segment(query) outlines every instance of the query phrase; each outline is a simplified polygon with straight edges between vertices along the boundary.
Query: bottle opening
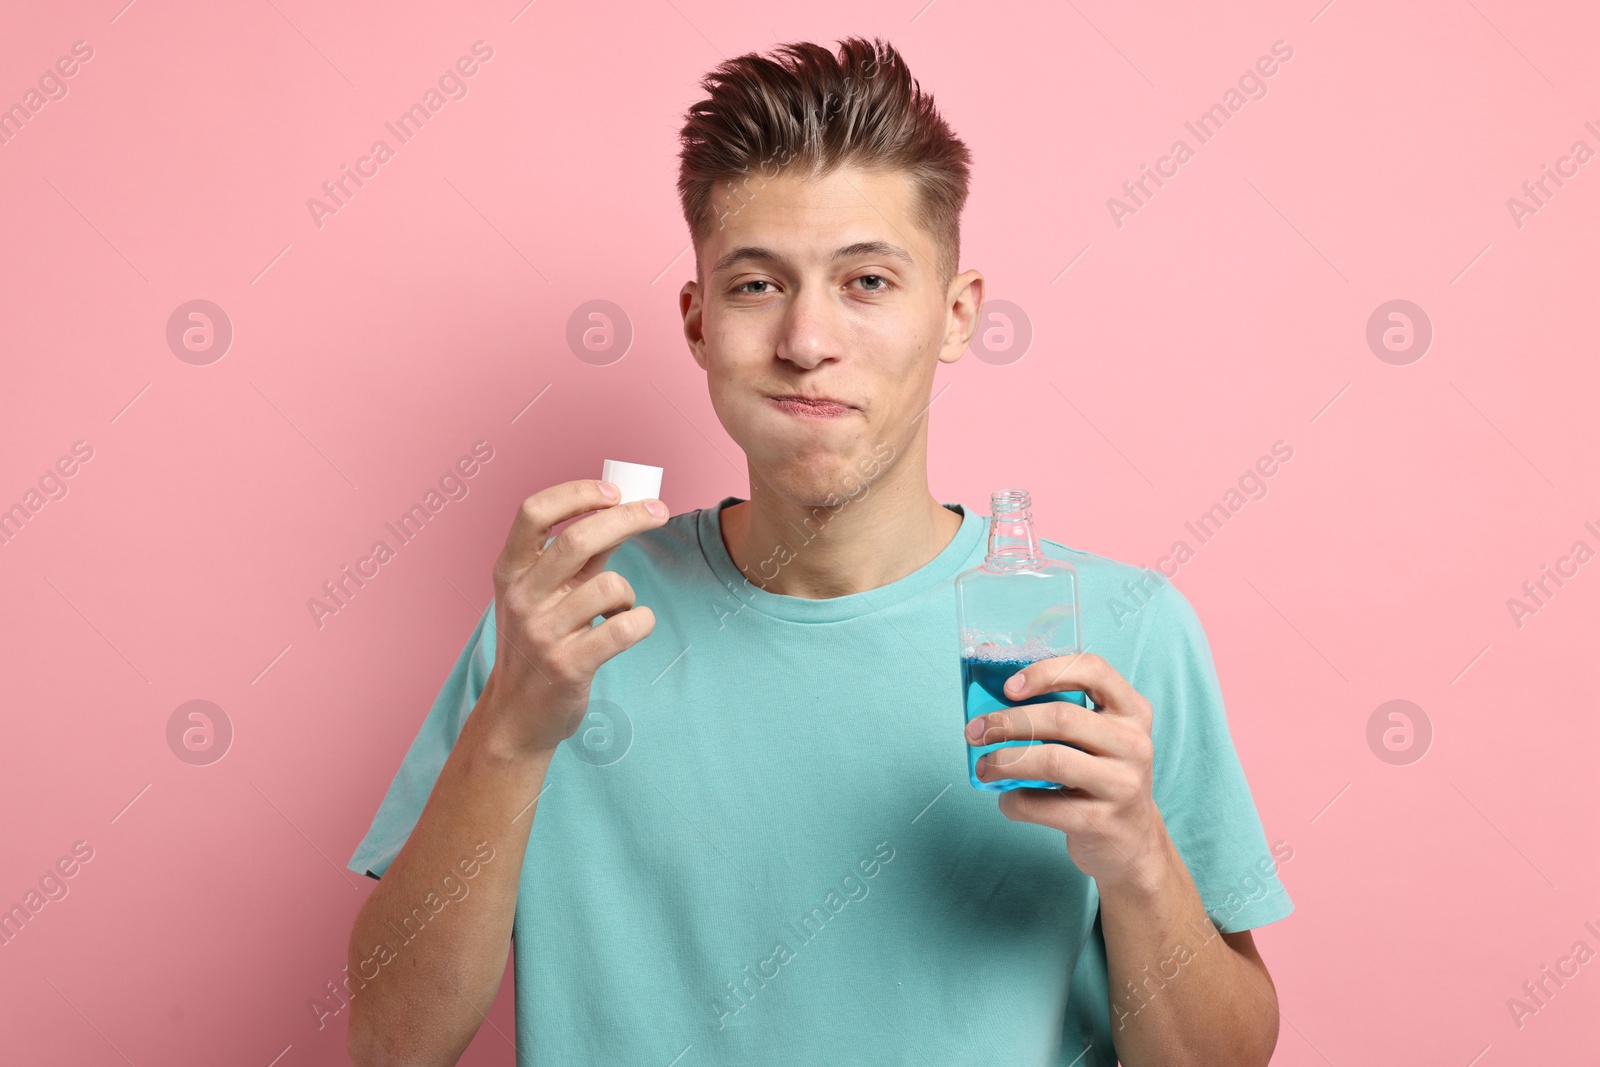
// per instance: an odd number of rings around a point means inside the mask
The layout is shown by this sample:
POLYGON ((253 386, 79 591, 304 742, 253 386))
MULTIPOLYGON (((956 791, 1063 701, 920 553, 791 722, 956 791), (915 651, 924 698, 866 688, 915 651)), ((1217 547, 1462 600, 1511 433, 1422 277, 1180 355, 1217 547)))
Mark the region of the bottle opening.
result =
POLYGON ((991 515, 996 518, 1018 519, 1026 515, 1031 509, 1031 494, 1026 489, 1006 489, 996 491, 991 494, 991 515))
POLYGON ((1031 511, 1031 495, 1026 489, 1004 489, 991 493, 991 517, 986 566, 998 570, 1032 569, 1042 560, 1039 543, 1033 529, 1031 511))

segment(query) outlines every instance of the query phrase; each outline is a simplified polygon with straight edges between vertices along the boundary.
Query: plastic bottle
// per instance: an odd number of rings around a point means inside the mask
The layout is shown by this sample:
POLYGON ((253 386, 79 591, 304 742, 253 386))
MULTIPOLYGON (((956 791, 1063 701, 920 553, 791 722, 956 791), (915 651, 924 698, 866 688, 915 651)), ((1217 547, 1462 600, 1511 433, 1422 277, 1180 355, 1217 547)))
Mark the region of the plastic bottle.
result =
MULTIPOLYGON (((983 563, 958 575, 954 581, 961 656, 964 724, 983 714, 1023 703, 1063 700, 1089 706, 1082 690, 1057 691, 1014 702, 1002 692, 1007 679, 1030 663, 1083 651, 1078 573, 1068 562, 1044 558, 1033 527, 1030 495, 1026 490, 1010 489, 992 493, 988 550, 983 563)), ((969 780, 978 789, 997 792, 1021 787, 1054 788, 1061 783, 1041 780, 1006 778, 979 780, 975 770, 977 759, 988 752, 1057 741, 1019 740, 989 745, 967 745, 969 780)), ((1005 754, 995 757, 1003 768, 1007 762, 1005 754)))

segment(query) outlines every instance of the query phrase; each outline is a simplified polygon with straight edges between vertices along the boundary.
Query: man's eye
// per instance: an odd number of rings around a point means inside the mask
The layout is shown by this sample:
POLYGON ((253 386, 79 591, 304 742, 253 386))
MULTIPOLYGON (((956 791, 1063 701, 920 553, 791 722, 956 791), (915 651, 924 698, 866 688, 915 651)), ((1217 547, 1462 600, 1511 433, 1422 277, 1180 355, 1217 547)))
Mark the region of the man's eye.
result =
POLYGON ((752 290, 747 288, 747 286, 758 285, 770 285, 770 282, 763 280, 756 280, 744 283, 735 287, 735 292, 746 293, 751 293, 755 295, 760 295, 765 290, 752 290))
POLYGON ((877 282, 882 284, 876 285, 868 285, 864 287, 869 291, 880 291, 888 285, 887 280, 881 276, 869 274, 860 277, 856 280, 864 282, 877 282))

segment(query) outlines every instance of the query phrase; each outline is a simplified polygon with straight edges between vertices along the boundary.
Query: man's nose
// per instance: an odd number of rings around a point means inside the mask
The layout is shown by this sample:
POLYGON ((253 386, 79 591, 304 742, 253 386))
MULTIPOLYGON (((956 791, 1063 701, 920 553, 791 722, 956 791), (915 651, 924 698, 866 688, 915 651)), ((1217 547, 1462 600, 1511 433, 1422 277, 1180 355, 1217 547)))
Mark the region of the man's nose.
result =
POLYGON ((800 287, 785 309, 777 350, 778 357, 788 360, 808 370, 826 360, 839 358, 843 353, 842 335, 843 325, 841 311, 825 285, 809 284, 800 287))

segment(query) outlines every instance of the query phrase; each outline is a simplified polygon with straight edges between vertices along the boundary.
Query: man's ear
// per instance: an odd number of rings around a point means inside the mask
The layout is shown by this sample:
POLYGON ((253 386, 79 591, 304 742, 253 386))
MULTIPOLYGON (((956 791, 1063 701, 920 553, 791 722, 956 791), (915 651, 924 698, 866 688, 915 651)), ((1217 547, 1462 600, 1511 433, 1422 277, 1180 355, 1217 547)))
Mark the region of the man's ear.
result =
POLYGON ((706 368, 704 345, 701 292, 699 282, 692 280, 685 283, 679 294, 680 310, 683 320, 684 334, 692 355, 702 370, 706 368))
POLYGON ((978 326, 984 289, 984 279, 979 271, 969 270, 954 277, 947 291, 947 305, 948 309, 945 335, 938 357, 941 362, 954 363, 964 353, 978 326))

